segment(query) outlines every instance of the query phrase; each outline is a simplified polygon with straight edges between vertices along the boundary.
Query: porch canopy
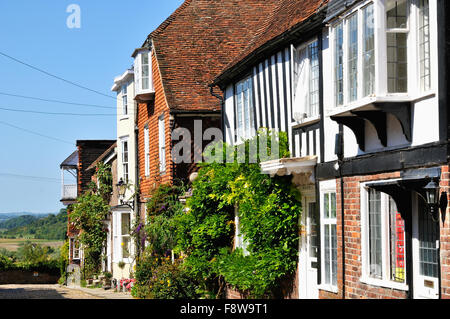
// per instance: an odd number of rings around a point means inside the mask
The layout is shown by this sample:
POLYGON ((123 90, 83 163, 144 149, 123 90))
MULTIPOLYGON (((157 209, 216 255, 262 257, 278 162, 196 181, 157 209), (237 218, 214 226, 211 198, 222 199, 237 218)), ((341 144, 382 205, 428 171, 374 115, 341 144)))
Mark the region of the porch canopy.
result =
POLYGON ((426 197, 423 187, 427 185, 432 179, 440 179, 441 172, 440 168, 425 168, 423 169, 418 169, 408 170, 401 172, 400 179, 382 182, 375 182, 366 184, 367 187, 383 192, 391 196, 395 202, 398 210, 404 218, 411 210, 411 195, 413 191, 419 194, 424 198, 426 197))
POLYGON ((260 163, 262 173, 268 174, 272 177, 276 176, 275 175, 279 176, 294 175, 294 183, 299 185, 306 184, 310 184, 315 182, 314 169, 317 163, 318 156, 305 156, 307 157, 287 158, 283 158, 260 163))

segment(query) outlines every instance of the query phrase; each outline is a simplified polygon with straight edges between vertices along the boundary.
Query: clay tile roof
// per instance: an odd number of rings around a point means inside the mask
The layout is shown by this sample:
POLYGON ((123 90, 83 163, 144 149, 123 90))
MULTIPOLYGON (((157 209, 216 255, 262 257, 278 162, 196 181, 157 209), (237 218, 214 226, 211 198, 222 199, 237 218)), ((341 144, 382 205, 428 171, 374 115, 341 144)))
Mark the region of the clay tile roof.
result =
POLYGON ((175 12, 154 31, 149 35, 148 40, 152 42, 156 55, 168 104, 171 109, 187 111, 205 111, 220 110, 220 101, 210 94, 208 86, 241 51, 256 35, 261 34, 266 27, 265 21, 279 7, 282 0, 186 0, 175 12))
POLYGON ((266 19, 263 24, 264 27, 248 41, 246 45, 240 53, 234 57, 232 61, 225 67, 224 71, 231 69, 258 49, 266 44, 270 41, 281 36, 297 26, 315 14, 320 9, 326 6, 329 0, 280 0, 277 7, 266 19))
POLYGON ((117 142, 115 142, 94 161, 86 170, 88 171, 95 168, 99 162, 103 161, 110 153, 114 151, 114 150, 117 146, 117 142))

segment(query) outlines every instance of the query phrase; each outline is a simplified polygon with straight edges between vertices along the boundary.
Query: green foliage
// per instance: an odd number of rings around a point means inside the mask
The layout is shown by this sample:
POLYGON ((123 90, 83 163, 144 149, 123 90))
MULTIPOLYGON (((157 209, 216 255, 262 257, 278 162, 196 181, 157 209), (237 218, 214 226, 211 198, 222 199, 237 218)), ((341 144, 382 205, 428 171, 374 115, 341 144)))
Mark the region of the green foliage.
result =
MULTIPOLYGON (((218 163, 201 164, 198 178, 193 182, 193 195, 188 201, 189 212, 182 217, 179 222, 178 241, 179 249, 188 254, 185 265, 192 276, 199 281, 203 280, 205 290, 220 294, 222 285, 221 278, 234 287, 247 292, 250 297, 270 297, 282 278, 294 272, 296 268, 298 241, 298 222, 301 210, 300 196, 297 190, 291 186, 291 177, 273 177, 262 174, 258 163, 249 163, 249 153, 250 145, 257 145, 258 138, 267 138, 270 133, 260 133, 256 138, 245 143, 246 152, 240 156, 245 156, 246 162, 242 164, 237 162, 224 164, 218 163), (244 256, 240 250, 231 251, 234 228, 235 206, 238 209, 242 234, 248 244, 249 256, 244 256)), ((286 134, 280 133, 279 137, 280 143, 279 151, 282 156, 289 156, 286 134)), ((234 150, 224 144, 223 149, 229 152, 234 150)), ((234 159, 239 158, 239 154, 234 153, 234 159)))
POLYGON ((172 263, 168 260, 164 260, 161 264, 153 270, 153 275, 150 280, 149 291, 150 289, 149 296, 152 299, 195 299, 199 297, 198 292, 198 287, 191 278, 189 273, 188 273, 180 262, 172 263))
POLYGON ((90 193, 88 192, 77 199, 77 203, 73 205, 73 210, 70 215, 71 222, 73 222, 74 226, 81 231, 79 238, 80 242, 83 244, 85 257, 85 270, 88 275, 94 274, 99 268, 101 264, 101 256, 104 242, 106 241, 107 233, 103 222, 109 211, 109 206, 101 195, 90 193))
POLYGON ((61 282, 61 279, 63 284, 65 282, 66 274, 67 267, 69 263, 69 240, 66 240, 60 250, 59 255, 59 261, 61 277, 60 280, 61 282))
POLYGON ((0 233, 0 237, 7 238, 22 238, 37 239, 60 240, 65 239, 67 227, 67 214, 66 209, 61 209, 59 213, 56 215, 51 214, 45 217, 39 218, 32 216, 22 216, 5 221, 0 227, 0 228, 8 229, 0 233))
POLYGON ((0 254, 0 271, 11 270, 36 271, 52 274, 58 274, 60 273, 58 260, 52 257, 52 249, 49 247, 45 247, 29 242, 25 242, 13 256, 0 254))
POLYGON ((147 223, 145 227, 145 232, 147 239, 150 244, 150 250, 156 254, 163 255, 174 248, 176 244, 176 238, 177 218, 183 214, 183 205, 179 200, 179 196, 183 195, 186 189, 183 185, 177 186, 162 184, 152 192, 150 199, 147 204, 147 223))

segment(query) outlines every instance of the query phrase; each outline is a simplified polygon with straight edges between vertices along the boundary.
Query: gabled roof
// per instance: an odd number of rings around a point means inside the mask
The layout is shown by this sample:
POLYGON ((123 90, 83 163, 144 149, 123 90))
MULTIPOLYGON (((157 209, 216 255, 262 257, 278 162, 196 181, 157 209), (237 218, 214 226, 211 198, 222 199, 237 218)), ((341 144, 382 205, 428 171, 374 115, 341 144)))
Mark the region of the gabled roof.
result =
MULTIPOLYGON (((252 56, 261 57, 267 47, 271 44, 282 43, 284 46, 285 35, 294 30, 306 22, 310 18, 320 11, 325 8, 329 0, 280 0, 277 7, 266 18, 260 31, 251 38, 249 40, 240 52, 232 60, 225 68, 223 72, 214 79, 214 84, 220 84, 227 77, 226 74, 232 70, 240 67, 247 62, 252 56)), ((323 23, 323 19, 317 22, 323 23)))
POLYGON ((272 14, 282 0, 186 0, 175 12, 154 31, 150 34, 144 46, 151 44, 155 51, 162 79, 163 86, 169 108, 182 111, 219 111, 221 106, 219 100, 211 95, 208 86, 212 81, 242 50, 251 39, 263 32, 264 21, 272 14))
POLYGON ((116 142, 113 144, 103 153, 86 169, 87 171, 95 168, 98 163, 104 160, 108 157, 113 153, 116 155, 115 153, 115 149, 117 145, 117 142, 116 142))
POLYGON ((77 168, 78 166, 78 151, 76 150, 60 164, 60 168, 77 168))

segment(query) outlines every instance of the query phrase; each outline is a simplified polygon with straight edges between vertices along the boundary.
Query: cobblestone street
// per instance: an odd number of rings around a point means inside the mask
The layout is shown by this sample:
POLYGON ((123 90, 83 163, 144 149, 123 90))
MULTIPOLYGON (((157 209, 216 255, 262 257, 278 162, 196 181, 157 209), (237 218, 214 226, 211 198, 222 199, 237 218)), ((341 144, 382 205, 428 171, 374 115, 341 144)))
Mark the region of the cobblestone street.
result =
POLYGON ((131 299, 131 296, 125 294, 106 291, 102 289, 92 289, 82 288, 78 289, 62 287, 56 284, 52 285, 0 285, 0 299, 131 299))

